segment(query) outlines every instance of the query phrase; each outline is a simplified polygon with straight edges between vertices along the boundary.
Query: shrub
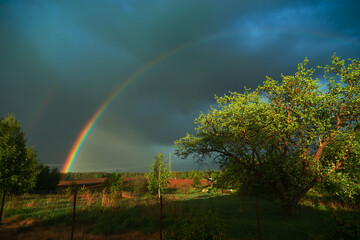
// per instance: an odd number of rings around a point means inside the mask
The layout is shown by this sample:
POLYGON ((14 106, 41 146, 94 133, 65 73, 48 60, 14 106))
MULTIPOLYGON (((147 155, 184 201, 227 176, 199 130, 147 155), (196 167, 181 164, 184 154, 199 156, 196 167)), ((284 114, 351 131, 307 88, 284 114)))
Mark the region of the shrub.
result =
POLYGON ((129 181, 129 190, 136 195, 143 195, 147 193, 148 191, 148 182, 146 178, 147 177, 137 175, 129 181))
POLYGON ((42 165, 44 164, 39 164, 38 166, 39 174, 38 174, 35 188, 33 191, 34 193, 41 194, 51 193, 55 192, 58 184, 60 180, 60 172, 58 168, 53 168, 51 169, 47 166, 42 165))
POLYGON ((123 183, 123 177, 119 174, 114 173, 110 175, 109 175, 105 181, 104 184, 106 191, 110 193, 111 197, 114 199, 118 199, 122 197, 123 183))
POLYGON ((323 195, 339 201, 346 204, 353 204, 357 205, 360 204, 360 179, 359 181, 360 174, 353 176, 350 174, 343 172, 337 172, 331 174, 326 181, 321 182, 316 186, 316 190, 320 192, 323 195))
POLYGON ((188 193, 191 188, 192 188, 191 185, 192 184, 186 183, 182 183, 178 185, 178 187, 180 190, 180 192, 184 193, 188 193))
POLYGON ((70 196, 72 195, 79 190, 79 186, 75 183, 77 182, 72 181, 69 186, 65 189, 65 194, 66 196, 70 196))
POLYGON ((193 179, 193 183, 190 185, 194 188, 201 188, 202 186, 202 184, 201 184, 199 175, 196 173, 193 175, 192 181, 193 179))

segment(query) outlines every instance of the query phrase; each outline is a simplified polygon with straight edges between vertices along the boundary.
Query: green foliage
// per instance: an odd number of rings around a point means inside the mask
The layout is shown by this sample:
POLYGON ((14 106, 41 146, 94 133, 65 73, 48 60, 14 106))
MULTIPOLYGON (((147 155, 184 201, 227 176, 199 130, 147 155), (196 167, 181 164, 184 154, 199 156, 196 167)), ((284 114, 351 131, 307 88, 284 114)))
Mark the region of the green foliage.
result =
POLYGON ((44 164, 40 164, 39 163, 38 168, 39 173, 37 177, 35 189, 32 191, 35 193, 43 194, 48 193, 54 193, 60 180, 60 172, 58 168, 55 168, 51 169, 47 166, 42 165, 44 164))
MULTIPOLYGON (((70 175, 70 179, 73 180, 81 179, 98 178, 105 178, 109 177, 109 176, 114 173, 108 172, 69 172, 71 173, 66 173, 70 175)), ((145 176, 145 173, 126 172, 120 172, 116 171, 117 174, 119 174, 124 177, 134 177, 139 175, 144 176, 145 176)))
POLYGON ((183 171, 181 172, 179 172, 179 177, 178 178, 180 179, 184 179, 188 178, 188 174, 187 173, 189 172, 183 171))
MULTIPOLYGON (((360 204, 360 167, 359 154, 360 132, 357 132, 354 136, 354 142, 357 146, 351 148, 346 160, 344 163, 346 167, 340 166, 337 171, 333 171, 329 173, 327 178, 322 182, 316 186, 316 190, 320 192, 325 196, 335 199, 339 200, 344 203, 351 204, 360 204)), ((328 148, 326 152, 327 154, 327 158, 339 158, 337 155, 336 149, 332 148, 328 148)), ((336 145, 344 149, 348 148, 347 144, 346 139, 340 138, 337 141, 336 145)))
MULTIPOLYGON (((350 60, 346 66, 345 61, 334 55, 332 59, 332 64, 322 68, 327 84, 326 86, 319 84, 317 79, 313 79, 314 69, 306 69, 307 59, 302 63, 298 65, 298 71, 292 76, 282 76, 282 82, 280 83, 268 77, 266 81, 254 91, 250 92, 247 88, 243 94, 232 92, 222 97, 216 97, 218 107, 211 107, 209 114, 202 113, 195 121, 196 127, 194 135, 187 134, 185 138, 175 141, 177 155, 183 158, 192 155, 201 162, 211 157, 215 159, 222 170, 236 172, 256 179, 273 192, 287 209, 297 205, 306 192, 320 182, 324 181, 336 172, 343 171, 347 173, 359 171, 358 163, 360 146, 356 136, 360 127, 360 60, 350 60)), ((241 177, 237 177, 240 184, 245 180, 241 177)))
POLYGON ((135 194, 136 195, 143 195, 147 193, 148 191, 148 185, 149 185, 147 180, 146 177, 142 176, 136 176, 130 180, 129 183, 129 190, 135 194))
POLYGON ((193 169, 192 171, 188 172, 188 178, 193 179, 193 178, 196 173, 193 169))
POLYGON ((104 183, 104 185, 106 189, 106 191, 110 193, 114 199, 119 199, 122 197, 123 185, 123 178, 120 174, 114 173, 107 177, 104 183))
POLYGON ((148 188, 150 192, 150 193, 154 194, 158 193, 160 198, 160 193, 165 191, 168 188, 169 184, 168 179, 170 178, 171 174, 170 174, 168 165, 166 161, 163 157, 163 153, 159 152, 156 156, 154 161, 152 165, 152 169, 150 173, 146 176, 148 180, 149 183, 148 188))
POLYGON ((84 195, 89 194, 92 192, 87 188, 86 188, 84 184, 82 187, 78 189, 79 195, 84 195))
POLYGON ((200 183, 200 178, 198 174, 199 173, 195 173, 192 178, 193 182, 191 185, 192 187, 197 188, 201 188, 202 186, 201 181, 200 183))
POLYGON ((212 183, 213 188, 218 189, 238 189, 238 190, 243 186, 248 186, 249 178, 250 176, 247 175, 241 172, 239 168, 238 170, 235 165, 234 169, 230 164, 229 166, 228 166, 224 169, 220 171, 211 171, 208 173, 210 177, 210 180, 212 183))
POLYGON ((342 203, 351 204, 360 204, 360 178, 353 178, 349 172, 340 171, 332 174, 324 181, 315 188, 325 196, 333 199, 341 201, 342 203))
POLYGON ((65 195, 68 196, 74 195, 74 193, 78 191, 81 188, 75 183, 77 182, 72 181, 69 186, 65 189, 65 195))
POLYGON ((183 217, 171 227, 165 231, 165 239, 168 240, 218 240, 225 239, 225 230, 224 222, 215 214, 210 211, 208 213, 204 213, 196 215, 192 214, 189 214, 183 217))
POLYGON ((35 151, 27 146, 24 134, 21 130, 19 120, 18 122, 12 114, 5 118, 0 118, 0 184, 1 188, 13 193, 19 193, 27 191, 35 187, 36 178, 38 173, 36 155, 35 151))

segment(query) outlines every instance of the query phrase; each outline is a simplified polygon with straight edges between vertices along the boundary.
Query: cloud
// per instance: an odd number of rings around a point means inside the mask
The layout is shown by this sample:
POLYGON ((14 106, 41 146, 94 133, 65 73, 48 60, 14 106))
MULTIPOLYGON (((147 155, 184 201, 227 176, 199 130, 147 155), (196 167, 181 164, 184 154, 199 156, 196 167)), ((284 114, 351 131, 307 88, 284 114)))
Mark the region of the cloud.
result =
MULTIPOLYGON (((230 91, 242 91, 245 86, 254 89, 265 80, 266 75, 279 80, 281 74, 294 74, 298 63, 308 56, 311 66, 329 64, 333 52, 344 58, 358 58, 360 53, 360 18, 357 11, 359 3, 350 1, 228 1, 224 4, 217 1, 167 1, 163 0, 147 1, 32 1, 4 1, 0 5, 0 114, 15 113, 25 130, 30 125, 32 130, 27 135, 29 144, 34 145, 42 162, 60 165, 65 159, 78 134, 95 112, 117 87, 149 63, 155 63, 131 82, 112 102, 90 136, 78 161, 78 169, 95 169, 100 158, 107 164, 106 168, 126 166, 134 171, 138 167, 148 166, 157 150, 171 152, 173 141, 194 130, 193 121, 201 111, 206 112, 210 105, 214 104, 214 94, 222 95, 230 91), (160 61, 156 60, 171 50, 175 51, 160 61), (133 159, 119 165, 116 159, 133 159), (56 88, 50 98, 46 98, 56 88), (35 122, 34 114, 39 116, 35 122)), ((186 168, 193 165, 180 161, 177 166, 186 168)))

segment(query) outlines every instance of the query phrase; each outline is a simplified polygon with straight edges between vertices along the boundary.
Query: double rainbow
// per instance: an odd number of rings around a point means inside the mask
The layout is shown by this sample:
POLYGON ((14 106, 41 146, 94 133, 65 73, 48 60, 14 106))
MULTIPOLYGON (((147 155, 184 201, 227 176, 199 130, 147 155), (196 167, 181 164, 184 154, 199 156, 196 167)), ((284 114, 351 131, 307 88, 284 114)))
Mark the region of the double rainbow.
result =
MULTIPOLYGON (((174 55, 188 48, 192 47, 209 42, 230 37, 237 35, 246 35, 246 32, 231 32, 213 36, 209 38, 205 38, 199 41, 194 42, 182 45, 175 48, 153 59, 146 64, 140 68, 133 74, 122 82, 102 104, 83 128, 77 138, 67 157, 64 165, 61 172, 67 173, 71 171, 73 165, 78 157, 80 152, 85 144, 88 137, 92 131, 94 127, 100 118, 119 93, 124 89, 134 80, 147 71, 151 68, 158 64, 169 57, 174 55)), ((348 43, 356 46, 360 46, 360 42, 346 39, 328 33, 324 33, 314 32, 306 35, 318 36, 322 38, 328 38, 337 39, 343 42, 348 42, 348 43)))
POLYGON ((198 44, 203 41, 193 43, 182 45, 171 50, 155 58, 140 68, 133 74, 121 83, 103 103, 93 115, 83 128, 77 138, 67 157, 64 165, 62 169, 62 173, 66 173, 70 172, 73 166, 88 138, 94 127, 100 118, 119 93, 124 89, 134 80, 154 66, 162 61, 167 58, 185 49, 198 44))

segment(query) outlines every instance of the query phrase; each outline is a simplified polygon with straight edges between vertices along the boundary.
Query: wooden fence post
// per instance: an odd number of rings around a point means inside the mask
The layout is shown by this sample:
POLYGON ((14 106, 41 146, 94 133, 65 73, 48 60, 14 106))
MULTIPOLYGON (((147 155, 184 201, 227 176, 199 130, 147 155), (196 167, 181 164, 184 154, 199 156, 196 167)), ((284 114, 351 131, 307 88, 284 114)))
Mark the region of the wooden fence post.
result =
POLYGON ((76 203, 77 195, 77 191, 75 191, 74 196, 73 212, 72 217, 72 227, 71 236, 71 240, 73 240, 74 227, 75 223, 75 215, 76 203))
POLYGON ((261 240, 261 234, 260 227, 259 212, 258 204, 258 200, 256 198, 256 208, 257 220, 258 232, 259 240, 261 240))

